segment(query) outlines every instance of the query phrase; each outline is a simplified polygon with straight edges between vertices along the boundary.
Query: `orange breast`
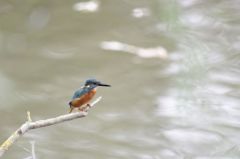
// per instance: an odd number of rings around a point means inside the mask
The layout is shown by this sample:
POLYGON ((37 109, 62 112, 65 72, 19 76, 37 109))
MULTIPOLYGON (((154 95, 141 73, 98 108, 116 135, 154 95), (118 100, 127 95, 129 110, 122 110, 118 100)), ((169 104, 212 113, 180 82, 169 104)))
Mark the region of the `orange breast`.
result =
POLYGON ((75 107, 81 107, 83 105, 88 103, 93 97, 96 93, 96 89, 94 89, 92 90, 79 98, 74 99, 71 101, 71 105, 75 107))

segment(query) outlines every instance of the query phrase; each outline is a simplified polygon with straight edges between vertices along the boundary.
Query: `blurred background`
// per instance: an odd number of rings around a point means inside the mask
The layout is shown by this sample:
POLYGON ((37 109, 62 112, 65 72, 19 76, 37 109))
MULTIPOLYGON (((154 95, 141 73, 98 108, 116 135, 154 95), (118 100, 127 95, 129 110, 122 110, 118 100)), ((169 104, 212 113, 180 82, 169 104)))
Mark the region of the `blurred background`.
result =
POLYGON ((76 89, 80 88, 86 79, 94 78, 112 85, 112 88, 100 88, 96 96, 103 96, 103 100, 84 118, 44 128, 33 130, 27 133, 6 152, 5 158, 31 159, 31 143, 35 141, 35 153, 37 158, 77 159, 81 158, 92 159, 111 159, 115 158, 128 159, 229 159, 239 158, 240 154, 240 43, 240 5, 239 0, 138 0, 70 0, 66 1, 56 0, 1 0, 0 5, 0 138, 1 143, 22 124, 26 121, 26 111, 30 111, 34 121, 53 117, 67 113, 69 108, 68 103, 76 89))

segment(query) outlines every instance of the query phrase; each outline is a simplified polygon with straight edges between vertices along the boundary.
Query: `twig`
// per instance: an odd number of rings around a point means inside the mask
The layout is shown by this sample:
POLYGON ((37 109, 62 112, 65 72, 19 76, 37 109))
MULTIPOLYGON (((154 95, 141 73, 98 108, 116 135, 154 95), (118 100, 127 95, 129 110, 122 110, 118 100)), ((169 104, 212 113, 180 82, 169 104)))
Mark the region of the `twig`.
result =
POLYGON ((27 118, 29 122, 32 122, 31 115, 30 116, 30 111, 27 111, 27 118))
POLYGON ((30 112, 27 112, 27 121, 11 135, 0 147, 0 157, 4 156, 3 155, 9 148, 13 143, 28 131, 32 129, 36 129, 39 128, 53 125, 67 121, 83 117, 87 116, 88 112, 87 111, 96 104, 102 99, 102 97, 98 97, 98 98, 86 107, 85 111, 77 112, 69 114, 61 115, 57 117, 43 120, 39 120, 34 122, 32 121, 30 116, 30 112))

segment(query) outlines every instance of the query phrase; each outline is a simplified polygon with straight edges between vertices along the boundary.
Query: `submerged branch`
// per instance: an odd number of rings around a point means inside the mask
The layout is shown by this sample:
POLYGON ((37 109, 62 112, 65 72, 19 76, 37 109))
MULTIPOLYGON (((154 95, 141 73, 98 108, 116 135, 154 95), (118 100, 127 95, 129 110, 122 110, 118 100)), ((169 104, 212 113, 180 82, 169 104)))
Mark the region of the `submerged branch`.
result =
POLYGON ((27 112, 27 121, 11 135, 0 147, 0 157, 4 156, 3 155, 9 148, 13 143, 28 131, 32 129, 36 129, 39 128, 53 125, 67 121, 83 117, 87 116, 88 112, 87 111, 101 100, 102 97, 98 97, 97 99, 90 104, 88 106, 85 110, 86 111, 77 112, 69 114, 61 115, 56 117, 43 120, 40 120, 33 122, 30 115, 30 112, 27 112))

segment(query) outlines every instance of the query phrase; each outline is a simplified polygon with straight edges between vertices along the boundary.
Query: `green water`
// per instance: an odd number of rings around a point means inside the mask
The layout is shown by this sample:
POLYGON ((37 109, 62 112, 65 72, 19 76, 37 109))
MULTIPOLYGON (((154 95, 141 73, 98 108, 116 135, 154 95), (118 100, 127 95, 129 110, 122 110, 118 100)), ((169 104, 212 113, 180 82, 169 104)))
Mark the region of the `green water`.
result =
POLYGON ((103 100, 91 111, 87 117, 53 126, 30 131, 17 141, 5 154, 4 158, 25 158, 31 155, 31 142, 35 141, 35 153, 37 158, 76 159, 80 158, 93 159, 110 159, 114 158, 129 159, 194 159, 239 158, 240 130, 240 47, 239 10, 240 4, 238 0, 225 1, 221 0, 204 1, 198 0, 134 0, 60 1, 55 0, 27 1, 0 1, 0 133, 1 143, 26 120, 26 111, 30 111, 34 121, 57 116, 68 112, 68 103, 74 91, 79 88, 87 78, 95 78, 112 85, 112 88, 102 88, 98 90, 97 96, 103 96, 103 100), (148 55, 151 48, 155 54, 157 46, 167 50, 168 58, 155 57, 145 58, 137 55, 141 50, 148 55), (109 43, 109 48, 102 47, 103 42, 109 43), (118 46, 112 45, 112 41, 117 42, 118 46))

